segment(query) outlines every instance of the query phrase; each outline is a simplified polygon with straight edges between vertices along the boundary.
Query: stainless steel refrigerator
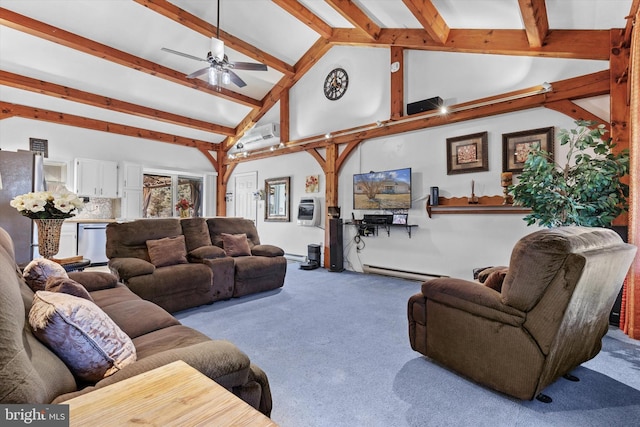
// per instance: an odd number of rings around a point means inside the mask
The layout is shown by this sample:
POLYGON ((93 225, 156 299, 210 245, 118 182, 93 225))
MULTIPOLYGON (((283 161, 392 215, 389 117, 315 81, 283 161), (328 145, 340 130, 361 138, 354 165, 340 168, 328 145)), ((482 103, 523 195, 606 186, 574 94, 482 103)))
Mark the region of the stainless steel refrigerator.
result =
POLYGON ((28 193, 32 191, 44 191, 43 156, 30 151, 19 151, 15 152, 0 150, 0 174, 2 178, 2 189, 0 189, 0 226, 8 232, 13 239, 17 264, 26 265, 33 257, 34 249, 33 240, 34 226, 32 220, 22 215, 14 208, 9 205, 10 201, 16 196, 28 193))

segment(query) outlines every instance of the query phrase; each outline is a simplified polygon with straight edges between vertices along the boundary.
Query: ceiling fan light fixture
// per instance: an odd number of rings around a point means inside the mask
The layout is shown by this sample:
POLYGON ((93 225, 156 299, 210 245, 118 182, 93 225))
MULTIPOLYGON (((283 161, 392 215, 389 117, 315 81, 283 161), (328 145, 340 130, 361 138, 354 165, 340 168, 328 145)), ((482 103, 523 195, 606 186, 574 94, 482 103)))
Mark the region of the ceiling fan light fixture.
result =
POLYGON ((230 74, 228 70, 224 70, 222 74, 222 83, 226 85, 230 84, 231 80, 231 78, 230 74))
POLYGON ((214 37, 212 37, 211 40, 211 55, 218 61, 223 61, 224 59, 224 42, 221 40, 214 37))
POLYGON ((209 84, 213 85, 217 85, 218 83, 218 75, 217 71, 214 67, 210 67, 208 71, 208 76, 209 84))

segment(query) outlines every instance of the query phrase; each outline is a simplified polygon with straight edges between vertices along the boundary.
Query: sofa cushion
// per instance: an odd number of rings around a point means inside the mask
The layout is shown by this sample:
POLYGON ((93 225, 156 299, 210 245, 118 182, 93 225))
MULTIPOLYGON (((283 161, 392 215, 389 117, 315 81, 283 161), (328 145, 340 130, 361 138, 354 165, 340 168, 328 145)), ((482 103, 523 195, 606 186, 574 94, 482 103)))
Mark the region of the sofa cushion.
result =
POLYGON ((133 277, 144 275, 151 274, 155 271, 155 267, 151 262, 137 258, 116 258, 109 260, 108 264, 111 271, 116 272, 121 281, 126 281, 133 277))
POLYGON ((68 277, 66 270, 59 264, 46 258, 38 258, 31 261, 25 268, 23 274, 24 279, 34 292, 45 289, 47 279, 51 276, 64 277, 68 277))
POLYGON ((184 236, 180 235, 180 236, 169 237, 155 240, 149 240, 146 242, 151 262, 156 267, 160 267, 188 263, 184 236))
POLYGON ((243 233, 241 234, 233 234, 221 233, 221 237, 223 242, 223 248, 226 254, 233 257, 242 256, 251 256, 251 250, 247 239, 247 235, 243 233))
POLYGON ((198 217, 196 218, 185 218, 180 220, 180 223, 185 240, 186 249, 189 253, 201 247, 211 246, 212 244, 205 218, 198 217))
POLYGON ((223 247, 221 233, 236 234, 246 233, 250 248, 251 247, 261 244, 254 222, 248 219, 236 217, 215 217, 206 220, 209 231, 212 244, 219 247, 223 247))
POLYGON ((130 338, 93 302, 67 294, 39 291, 35 293, 33 305, 29 313, 29 322, 36 336, 51 348, 67 365, 78 378, 87 381, 95 382, 118 371, 136 360, 136 350, 130 338))
POLYGON ((69 278, 74 280, 82 285, 87 291, 91 292, 99 290, 115 288, 119 284, 116 276, 110 273, 98 271, 79 271, 77 272, 72 272, 68 273, 69 278))
POLYGON ((93 301, 93 300, 89 293, 84 286, 72 279, 67 277, 62 277, 52 276, 47 279, 44 290, 52 292, 59 292, 71 295, 93 301))
POLYGON ((278 247, 273 245, 264 244, 262 245, 258 245, 254 246, 251 250, 252 255, 257 256, 273 257, 280 256, 284 256, 284 250, 278 247))
POLYGON ((215 246, 203 246, 188 252, 188 259, 192 262, 201 262, 206 259, 213 259, 222 258, 226 257, 226 252, 222 248, 215 246))

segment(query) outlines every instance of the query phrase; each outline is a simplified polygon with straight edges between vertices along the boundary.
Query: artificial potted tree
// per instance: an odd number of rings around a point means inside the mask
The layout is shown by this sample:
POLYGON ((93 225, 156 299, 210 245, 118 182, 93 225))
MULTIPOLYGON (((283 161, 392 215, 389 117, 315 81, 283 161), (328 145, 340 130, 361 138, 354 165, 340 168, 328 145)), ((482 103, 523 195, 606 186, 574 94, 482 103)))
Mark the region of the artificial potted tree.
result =
POLYGON ((593 121, 576 120, 576 128, 569 130, 561 129, 558 138, 561 146, 568 145, 568 151, 563 165, 555 163, 549 152, 540 149, 531 151, 526 161, 518 182, 510 188, 514 197, 514 204, 531 208, 532 212, 524 217, 528 225, 536 224, 547 227, 570 225, 578 225, 598 227, 609 227, 613 220, 628 209, 629 186, 622 181, 622 177, 628 173, 629 163, 629 150, 614 151, 615 145, 610 138, 606 139, 602 137, 607 131, 603 125, 593 121))

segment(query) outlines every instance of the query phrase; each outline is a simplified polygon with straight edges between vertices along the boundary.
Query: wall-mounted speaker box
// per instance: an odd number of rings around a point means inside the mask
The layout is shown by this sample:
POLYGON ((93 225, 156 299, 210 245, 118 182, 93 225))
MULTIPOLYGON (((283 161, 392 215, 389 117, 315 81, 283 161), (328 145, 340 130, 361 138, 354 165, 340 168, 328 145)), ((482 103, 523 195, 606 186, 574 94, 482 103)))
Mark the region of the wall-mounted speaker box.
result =
POLYGON ((438 97, 431 98, 407 104, 407 115, 417 114, 423 112, 440 108, 443 104, 442 98, 438 97))

